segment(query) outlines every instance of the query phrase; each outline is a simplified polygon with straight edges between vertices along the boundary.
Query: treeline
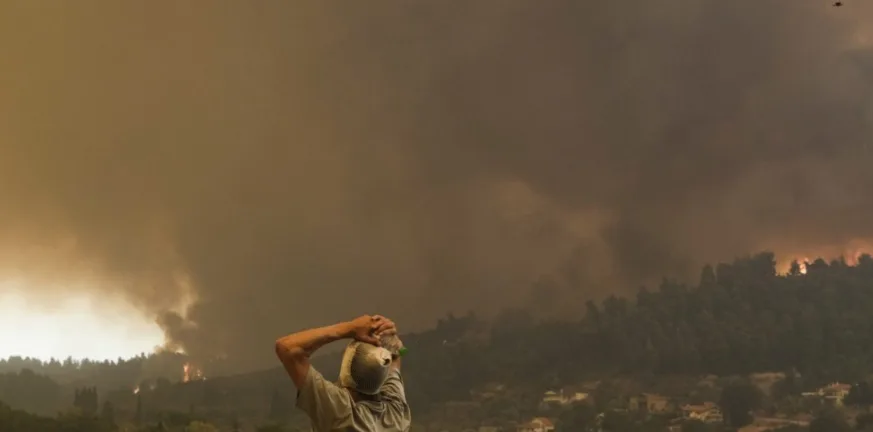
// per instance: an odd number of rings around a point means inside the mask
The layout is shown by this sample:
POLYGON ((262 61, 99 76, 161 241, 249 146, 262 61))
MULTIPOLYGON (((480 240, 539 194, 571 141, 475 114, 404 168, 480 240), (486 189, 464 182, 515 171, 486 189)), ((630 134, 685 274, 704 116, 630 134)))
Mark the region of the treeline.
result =
MULTIPOLYGON (((60 384, 80 384, 93 385, 102 391, 125 386, 133 387, 145 380, 165 379, 174 382, 183 379, 183 365, 191 360, 186 354, 160 350, 153 353, 140 355, 127 359, 97 361, 86 359, 77 360, 70 357, 62 360, 52 359, 45 361, 33 358, 16 356, 0 360, 0 374, 8 372, 18 372, 25 369, 31 370, 37 374, 48 376, 60 384)), ((199 362, 195 365, 200 373, 206 376, 226 375, 228 366, 224 359, 214 359, 207 362, 199 362)))
POLYGON ((175 380, 181 379, 182 371, 182 365, 189 359, 184 354, 162 351, 148 355, 144 354, 128 359, 120 358, 116 361, 95 361, 86 359, 80 360, 69 358, 64 360, 52 359, 48 361, 24 357, 11 357, 7 359, 0 359, 0 373, 11 372, 15 373, 25 369, 49 377, 60 384, 85 383, 96 386, 101 389, 109 389, 124 386, 134 386, 144 379, 163 377, 175 380))
MULTIPOLYGON (((273 424, 291 425, 305 421, 294 412, 293 387, 284 372, 277 370, 184 383, 164 379, 146 380, 136 388, 125 386, 114 390, 102 391, 93 386, 80 387, 59 385, 50 378, 25 369, 17 373, 0 374, 0 402, 13 411, 26 412, 35 416, 21 417, 20 412, 5 422, 40 422, 48 424, 80 422, 79 417, 100 419, 105 430, 115 430, 114 425, 122 425, 139 430, 187 430, 191 424, 207 423, 230 428, 236 423, 261 427, 273 424)), ((7 431, 7 423, 0 422, 0 431, 7 431)), ((57 429, 62 430, 93 430, 89 429, 57 429)))
POLYGON ((72 413, 55 416, 46 416, 34 414, 23 410, 13 409, 0 401, 0 430, 7 432, 49 432, 72 431, 105 432, 116 431, 117 427, 112 422, 102 418, 78 415, 72 413))
POLYGON ((524 311, 506 311, 488 327, 473 315, 443 319, 433 331, 406 337, 412 355, 406 367, 410 396, 423 402, 463 398, 470 388, 494 381, 521 385, 537 391, 552 386, 617 375, 689 374, 743 375, 754 372, 798 370, 809 389, 832 380, 855 382, 873 372, 873 258, 864 254, 855 266, 838 259, 829 263, 820 259, 804 266, 795 263, 788 275, 778 275, 773 253, 762 253, 729 263, 703 267, 698 284, 688 285, 666 279, 655 289, 641 289, 634 299, 612 296, 599 303, 589 302, 575 322, 537 321, 524 311))
MULTIPOLYGON (((218 432, 219 428, 209 422, 198 420, 192 420, 185 416, 168 416, 156 422, 148 424, 126 424, 119 426, 109 413, 105 412, 98 416, 87 414, 76 410, 62 413, 55 416, 45 416, 14 409, 0 402, 0 429, 4 432, 116 432, 120 430, 142 432, 218 432)), ((289 432, 285 429, 268 426, 256 429, 260 432, 289 432)), ((233 431, 240 431, 241 427, 231 425, 233 431)))
POLYGON ((27 368, 17 373, 8 373, 0 375, 0 402, 12 403, 13 407, 33 413, 48 415, 55 414, 63 404, 63 393, 60 385, 48 377, 36 374, 27 368))

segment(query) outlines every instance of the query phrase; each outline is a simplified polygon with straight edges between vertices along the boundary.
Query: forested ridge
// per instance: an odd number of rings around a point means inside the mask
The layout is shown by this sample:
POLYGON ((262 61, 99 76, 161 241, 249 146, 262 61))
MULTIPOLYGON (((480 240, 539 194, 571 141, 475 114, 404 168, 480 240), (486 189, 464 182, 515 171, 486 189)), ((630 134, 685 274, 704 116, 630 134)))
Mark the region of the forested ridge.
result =
POLYGON ((519 382, 540 388, 606 376, 652 374, 747 374, 752 372, 798 370, 810 386, 834 380, 854 382, 873 372, 873 259, 869 255, 860 256, 855 266, 838 259, 829 263, 819 259, 805 265, 795 263, 788 275, 777 275, 773 253, 762 253, 729 263, 703 267, 698 285, 686 285, 666 279, 655 289, 641 289, 634 299, 612 296, 599 303, 589 302, 577 321, 536 321, 525 311, 506 311, 488 327, 471 316, 441 320, 434 330, 408 338, 414 360, 409 360, 408 375, 417 385, 409 393, 425 392, 453 397, 452 388, 464 389, 487 382, 519 382))

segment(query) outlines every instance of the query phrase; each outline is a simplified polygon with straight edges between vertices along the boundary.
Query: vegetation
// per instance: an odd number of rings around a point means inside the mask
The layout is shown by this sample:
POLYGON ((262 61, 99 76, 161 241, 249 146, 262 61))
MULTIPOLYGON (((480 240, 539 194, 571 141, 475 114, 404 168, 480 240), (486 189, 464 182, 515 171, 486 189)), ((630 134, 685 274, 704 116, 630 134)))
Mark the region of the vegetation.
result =
POLYGON ((855 267, 842 261, 809 263, 804 275, 796 263, 789 275, 776 275, 774 256, 766 252, 728 264, 704 267, 697 287, 666 280, 654 291, 641 288, 634 301, 612 295, 600 304, 589 302, 580 322, 536 322, 523 311, 506 311, 487 331, 474 316, 441 320, 433 331, 409 339, 417 358, 409 364, 407 376, 417 384, 408 390, 416 398, 457 399, 470 387, 492 382, 516 382, 522 375, 527 386, 538 388, 602 377, 620 375, 691 374, 742 375, 760 371, 796 371, 804 377, 804 386, 811 388, 833 381, 858 382, 873 369, 873 259, 863 255, 855 267))
POLYGON ((54 418, 37 415, 20 410, 15 410, 4 404, 0 403, 0 430, 7 432, 57 432, 61 431, 108 432, 118 430, 114 424, 95 417, 82 415, 79 413, 73 412, 62 414, 54 418))
MULTIPOLYGON (((471 390, 502 382, 510 388, 511 401, 494 400, 481 405, 479 419, 527 418, 538 413, 541 391, 570 383, 625 377, 649 384, 663 377, 739 376, 762 371, 787 371, 786 379, 774 386, 769 402, 748 382, 723 383, 724 391, 708 398, 721 404, 728 425, 748 424, 748 410, 759 409, 810 411, 800 403, 799 393, 833 381, 857 383, 846 400, 849 405, 870 405, 873 393, 866 379, 873 366, 873 258, 864 255, 852 266, 839 259, 828 264, 821 259, 804 266, 796 262, 787 276, 776 274, 774 255, 763 253, 724 264, 703 267, 699 282, 694 286, 665 279, 655 290, 642 288, 633 299, 611 296, 600 303, 588 302, 576 321, 538 320, 524 310, 505 311, 488 324, 471 313, 462 317, 448 316, 428 331, 403 337, 414 356, 404 367, 408 398, 419 419, 428 419, 429 408, 450 401, 470 401, 471 390)), ((0 398, 14 408, 4 407, 2 422, 34 422, 45 431, 49 420, 24 414, 20 410, 49 415, 74 404, 93 421, 185 425, 200 421, 229 426, 237 422, 256 423, 265 430, 282 429, 303 422, 293 408, 293 389, 281 369, 174 385, 183 360, 166 353, 124 361, 101 363, 47 362, 15 358, 0 365, 9 372, 0 376, 0 398), (143 378, 161 362, 174 365, 164 379, 143 378), (143 391, 134 396, 132 388, 139 382, 143 391), (95 392, 109 405, 98 405, 95 392), (75 390, 82 383, 96 388, 75 390)), ((603 385, 596 390, 595 407, 577 408, 555 413, 563 430, 584 430, 600 412, 607 412, 600 426, 620 431, 633 421, 614 410, 611 401, 622 394, 639 390, 603 385)), ((328 374, 338 369, 337 356, 319 358, 316 365, 328 374)), ((832 417, 822 415, 814 427, 842 428, 832 417)), ((691 422, 686 430, 701 430, 705 427, 691 422)), ((652 419, 652 431, 664 427, 652 419)), ((195 424, 192 430, 209 430, 195 424)))

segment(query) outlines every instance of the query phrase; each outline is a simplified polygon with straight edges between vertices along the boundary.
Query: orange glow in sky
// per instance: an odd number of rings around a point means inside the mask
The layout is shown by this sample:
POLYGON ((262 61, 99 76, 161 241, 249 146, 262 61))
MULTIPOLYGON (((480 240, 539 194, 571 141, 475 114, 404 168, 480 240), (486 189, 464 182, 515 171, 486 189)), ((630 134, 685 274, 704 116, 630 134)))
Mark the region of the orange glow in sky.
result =
POLYGON ((778 273, 783 274, 788 273, 792 259, 795 260, 800 264, 801 273, 805 274, 806 270, 807 264, 819 258, 824 259, 828 263, 832 260, 842 257, 848 265, 856 265, 861 255, 865 254, 869 254, 873 255, 873 242, 861 239, 857 239, 841 245, 832 245, 813 248, 804 248, 802 253, 776 253, 777 263, 776 267, 778 273))
POLYGON ((45 300, 29 296, 23 283, 5 281, 0 283, 0 359, 12 356, 32 357, 46 360, 52 358, 63 359, 71 356, 75 359, 114 360, 136 356, 143 352, 150 353, 164 341, 162 330, 154 322, 132 306, 118 299, 107 299, 95 295, 79 294, 55 302, 49 307, 45 305, 45 300))

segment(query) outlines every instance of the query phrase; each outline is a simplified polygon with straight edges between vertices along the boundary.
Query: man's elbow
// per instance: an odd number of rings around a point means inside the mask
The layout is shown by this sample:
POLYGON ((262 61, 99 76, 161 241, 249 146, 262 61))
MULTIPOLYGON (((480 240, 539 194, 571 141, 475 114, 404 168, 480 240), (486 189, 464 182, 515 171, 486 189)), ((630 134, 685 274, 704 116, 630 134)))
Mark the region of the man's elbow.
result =
POLYGON ((306 353, 301 347, 287 344, 280 339, 275 342, 275 352, 278 358, 284 363, 301 359, 301 358, 305 357, 306 353))
POLYGON ((280 339, 275 342, 275 351, 277 356, 298 390, 304 386, 309 368, 309 361, 308 354, 302 347, 288 344, 280 339))

